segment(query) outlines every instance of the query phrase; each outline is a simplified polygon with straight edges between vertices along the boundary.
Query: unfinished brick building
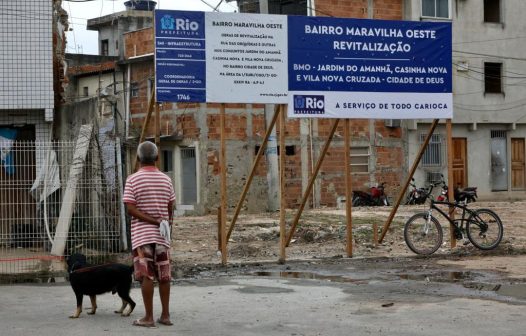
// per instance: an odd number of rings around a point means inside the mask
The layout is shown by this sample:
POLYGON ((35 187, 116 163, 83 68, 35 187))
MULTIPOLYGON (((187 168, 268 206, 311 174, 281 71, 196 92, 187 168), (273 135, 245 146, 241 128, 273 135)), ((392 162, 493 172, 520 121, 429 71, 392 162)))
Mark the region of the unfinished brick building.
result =
MULTIPOLYGON (((200 213, 215 211, 219 203, 219 151, 220 145, 219 104, 166 103, 161 105, 161 168, 173 178, 178 198, 178 209, 194 211, 200 213)), ((286 149, 267 150, 267 159, 261 161, 247 198, 246 209, 252 211, 276 210, 279 206, 278 186, 273 186, 273 180, 278 178, 278 168, 269 157, 274 153, 285 156, 287 207, 294 208, 299 204, 315 164, 333 123, 333 119, 288 119, 286 127, 286 149)), ((405 158, 406 146, 404 140, 406 135, 398 120, 351 120, 351 147, 352 185, 354 189, 365 189, 385 181, 387 194, 394 197, 407 170, 405 158)), ((228 207, 234 208, 248 175, 254 158, 265 134, 267 118, 264 104, 226 104, 226 139, 228 207)), ((150 93, 154 80, 154 35, 152 27, 125 34, 125 61, 130 85, 128 139, 137 139, 147 113, 150 93)), ((402 0, 332 0, 313 3, 314 11, 303 1, 297 1, 294 13, 284 12, 282 7, 268 11, 281 10, 283 14, 292 14, 402 20, 402 0), (297 12, 298 7, 306 12, 297 12)), ((344 178, 343 121, 338 127, 310 197, 310 206, 335 206, 345 194, 344 178)), ((257 12, 249 2, 237 1, 242 12, 257 12)), ((147 136, 153 137, 154 132, 154 122, 150 122, 147 136)), ((132 148, 129 159, 134 157, 132 148)))

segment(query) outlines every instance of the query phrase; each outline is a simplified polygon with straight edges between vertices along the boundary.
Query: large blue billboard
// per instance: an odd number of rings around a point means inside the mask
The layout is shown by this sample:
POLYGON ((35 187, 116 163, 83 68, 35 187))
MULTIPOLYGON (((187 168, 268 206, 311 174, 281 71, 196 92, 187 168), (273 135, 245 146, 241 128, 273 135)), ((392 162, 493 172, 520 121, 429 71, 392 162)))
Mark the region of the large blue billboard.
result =
POLYGON ((229 13, 193 12, 158 10, 155 14, 157 101, 187 102, 264 103, 289 104, 288 117, 377 118, 393 119, 452 118, 452 31, 450 22, 432 22, 398 21, 298 16, 285 16, 229 13))
POLYGON ((292 16, 288 18, 289 110, 289 117, 394 118, 423 118, 452 117, 452 81, 451 70, 452 66, 451 23, 399 21, 292 16))

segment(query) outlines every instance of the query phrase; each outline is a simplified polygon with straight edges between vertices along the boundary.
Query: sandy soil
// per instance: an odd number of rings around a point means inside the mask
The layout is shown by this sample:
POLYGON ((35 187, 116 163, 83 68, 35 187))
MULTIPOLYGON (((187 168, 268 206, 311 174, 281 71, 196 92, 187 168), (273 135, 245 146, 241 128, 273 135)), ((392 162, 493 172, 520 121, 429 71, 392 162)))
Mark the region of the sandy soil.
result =
MULTIPOLYGON (((341 258, 346 256, 346 226, 345 211, 333 208, 305 210, 290 245, 286 251, 286 260, 305 260, 317 258, 341 258)), ((451 263, 460 262, 465 258, 450 258, 454 257, 470 257, 465 266, 479 269, 478 261, 483 257, 485 266, 489 257, 495 258, 494 268, 502 262, 501 257, 526 253, 526 223, 523 219, 526 212, 526 202, 477 202, 470 205, 474 208, 490 208, 500 216, 504 226, 504 237, 500 245, 493 251, 481 251, 471 245, 465 246, 459 243, 454 249, 450 247, 448 224, 445 220, 441 220, 444 230, 444 245, 435 253, 451 263)), ((373 225, 377 225, 379 232, 383 227, 392 207, 354 207, 352 213, 353 237, 353 258, 415 256, 405 245, 403 237, 403 226, 406 220, 415 213, 427 210, 425 205, 417 206, 401 206, 398 211, 382 243, 375 247, 373 239, 373 225)), ((228 263, 248 263, 268 261, 274 262, 278 260, 279 252, 279 213, 265 213, 261 214, 240 214, 228 245, 228 263)), ((217 215, 177 218, 173 236, 174 244, 173 252, 176 265, 218 264, 221 259, 218 252, 217 229, 217 215)), ((288 231, 293 220, 296 210, 288 210, 286 214, 288 231)), ((230 226, 231 215, 226 224, 230 226)), ((522 273, 526 274, 525 264, 522 273)))

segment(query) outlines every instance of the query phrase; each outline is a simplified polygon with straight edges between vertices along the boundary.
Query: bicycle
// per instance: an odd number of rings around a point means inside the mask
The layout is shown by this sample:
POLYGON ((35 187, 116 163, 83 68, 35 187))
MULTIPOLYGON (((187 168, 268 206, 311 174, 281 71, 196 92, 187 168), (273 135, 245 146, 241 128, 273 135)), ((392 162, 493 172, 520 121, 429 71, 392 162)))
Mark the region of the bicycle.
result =
POLYGON ((491 250, 498 246, 502 239, 503 235, 503 224, 499 217, 494 211, 484 208, 472 210, 468 208, 466 202, 458 202, 436 201, 430 198, 430 206, 428 211, 413 215, 406 223, 404 227, 404 239, 410 250, 417 254, 429 255, 434 253, 442 245, 443 239, 443 231, 440 222, 433 214, 433 210, 436 210, 453 226, 455 238, 459 240, 463 239, 466 233, 469 241, 476 247, 482 250, 491 250), (446 205, 451 208, 462 210, 462 216, 458 219, 452 219, 447 212, 441 209, 436 205, 446 205), (493 235, 497 236, 493 239, 487 239, 493 235))

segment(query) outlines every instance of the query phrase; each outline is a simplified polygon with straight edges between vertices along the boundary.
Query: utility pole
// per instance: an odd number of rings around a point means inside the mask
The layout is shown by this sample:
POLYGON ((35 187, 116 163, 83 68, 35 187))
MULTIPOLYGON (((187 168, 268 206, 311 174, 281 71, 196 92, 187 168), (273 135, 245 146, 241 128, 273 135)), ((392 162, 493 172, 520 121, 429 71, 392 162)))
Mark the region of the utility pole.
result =
MULTIPOLYGON (((279 168, 276 135, 276 127, 274 127, 269 137, 266 151, 267 169, 268 195, 268 211, 277 211, 280 207, 279 178, 279 168)), ((271 122, 274 112, 274 104, 265 104, 264 111, 266 128, 268 128, 271 122)), ((268 0, 259 0, 259 4, 260 14, 269 14, 268 0)), ((282 155, 284 155, 284 149, 281 149, 282 155)))

